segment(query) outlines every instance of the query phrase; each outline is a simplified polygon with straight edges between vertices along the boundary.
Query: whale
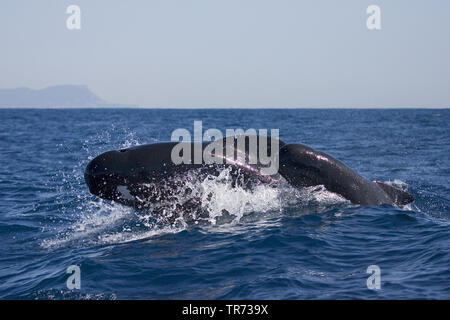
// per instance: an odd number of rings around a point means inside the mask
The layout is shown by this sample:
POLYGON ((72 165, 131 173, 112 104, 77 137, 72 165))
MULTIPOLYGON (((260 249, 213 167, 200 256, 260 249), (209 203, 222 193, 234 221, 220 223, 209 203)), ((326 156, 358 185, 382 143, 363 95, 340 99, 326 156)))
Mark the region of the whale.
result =
MULTIPOLYGON (((85 168, 84 177, 90 193, 103 199, 115 201, 139 209, 145 208, 152 204, 173 199, 180 196, 180 193, 189 193, 189 188, 182 188, 190 181, 197 181, 211 177, 218 177, 223 170, 227 170, 234 186, 239 186, 250 189, 263 183, 276 189, 283 180, 295 188, 302 188, 314 186, 324 186, 328 191, 338 194, 356 205, 375 206, 386 204, 403 206, 414 201, 414 197, 406 191, 395 187, 381 181, 366 179, 340 161, 325 153, 301 144, 288 144, 281 140, 270 136, 233 136, 210 142, 161 142, 105 152, 92 159, 85 168), (278 165, 278 171, 267 173, 268 163, 257 158, 263 146, 265 151, 278 165), (195 159, 199 152, 208 153, 211 157, 208 161, 195 159), (179 155, 184 156, 185 161, 178 163, 174 159, 174 150, 179 155)), ((196 203, 185 203, 186 206, 197 206, 199 198, 196 203)))

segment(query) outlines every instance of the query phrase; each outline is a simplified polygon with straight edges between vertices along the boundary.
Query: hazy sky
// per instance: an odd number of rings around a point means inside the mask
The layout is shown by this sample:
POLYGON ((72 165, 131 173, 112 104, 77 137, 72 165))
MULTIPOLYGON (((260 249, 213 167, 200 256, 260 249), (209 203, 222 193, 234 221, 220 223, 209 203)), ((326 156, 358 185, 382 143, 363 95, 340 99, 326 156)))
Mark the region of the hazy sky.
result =
POLYGON ((0 0, 0 88, 27 87, 36 89, 59 84, 84 84, 108 102, 157 107, 450 107, 450 1, 442 0, 341 0, 145 0, 140 1, 106 0, 27 0, 0 0), (381 8, 381 30, 369 31, 366 26, 366 8, 374 3, 381 8), (68 30, 66 9, 71 3, 81 7, 81 30, 68 30))

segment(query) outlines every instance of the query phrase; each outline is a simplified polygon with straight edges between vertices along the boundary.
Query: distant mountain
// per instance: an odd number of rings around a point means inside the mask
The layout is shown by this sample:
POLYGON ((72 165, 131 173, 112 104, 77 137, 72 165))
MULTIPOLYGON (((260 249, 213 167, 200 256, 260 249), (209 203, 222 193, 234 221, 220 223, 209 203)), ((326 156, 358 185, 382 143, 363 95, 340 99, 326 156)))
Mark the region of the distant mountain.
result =
POLYGON ((79 85, 57 85, 38 90, 29 89, 24 87, 12 89, 0 89, 0 107, 101 107, 112 106, 89 90, 87 86, 79 85))

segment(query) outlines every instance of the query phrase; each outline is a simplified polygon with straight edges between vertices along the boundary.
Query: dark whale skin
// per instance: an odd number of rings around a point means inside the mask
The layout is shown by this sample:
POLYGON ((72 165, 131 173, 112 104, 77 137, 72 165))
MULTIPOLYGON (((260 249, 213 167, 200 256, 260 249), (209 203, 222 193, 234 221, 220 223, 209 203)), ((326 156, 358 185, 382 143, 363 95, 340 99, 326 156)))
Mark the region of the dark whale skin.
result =
MULTIPOLYGON (((277 138, 278 150, 271 150, 271 143, 275 138, 256 136, 258 143, 262 138, 267 139, 268 154, 278 153, 279 163, 278 173, 268 176, 261 173, 262 164, 258 163, 250 165, 241 163, 221 164, 194 163, 194 147, 199 147, 203 150, 211 143, 186 143, 186 148, 191 148, 191 163, 174 164, 171 157, 172 148, 180 142, 167 142, 144 145, 126 149, 105 152, 92 160, 87 166, 85 172, 85 181, 91 193, 104 199, 117 201, 127 205, 136 206, 136 199, 147 199, 147 201, 157 201, 167 193, 171 192, 171 183, 181 184, 184 175, 196 170, 204 174, 217 175, 225 167, 231 168, 235 177, 249 182, 268 183, 282 176, 294 187, 305 187, 323 185, 327 190, 338 194, 355 204, 375 206, 385 204, 405 205, 414 201, 414 197, 407 192, 378 181, 370 181, 329 155, 300 144, 286 144, 277 138), (125 196, 119 188, 125 188, 130 197, 125 196), (152 187, 144 187, 150 183, 152 187), (177 182, 173 178, 178 177, 177 182)), ((248 156, 250 136, 245 136, 245 144, 239 146, 235 136, 234 147, 234 155, 240 152, 248 156)), ((224 146, 223 154, 226 154, 224 146)))
POLYGON ((322 152, 317 151, 301 144, 290 144, 283 146, 280 150, 280 174, 294 186, 299 187, 305 187, 319 185, 324 185, 327 190, 341 195, 345 198, 356 204, 377 206, 383 204, 389 204, 404 205, 413 201, 413 197, 409 193, 378 181, 371 181, 361 176, 341 162, 330 156, 322 152))

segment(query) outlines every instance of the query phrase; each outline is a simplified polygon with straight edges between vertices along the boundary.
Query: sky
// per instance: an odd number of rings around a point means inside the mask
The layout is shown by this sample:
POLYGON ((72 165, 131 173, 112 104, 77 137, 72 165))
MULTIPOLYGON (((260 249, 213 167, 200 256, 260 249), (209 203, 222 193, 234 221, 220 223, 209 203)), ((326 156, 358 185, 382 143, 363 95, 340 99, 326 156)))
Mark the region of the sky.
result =
POLYGON ((440 0, 302 0, 70 0, 0 0, 0 88, 28 87, 34 89, 63 84, 86 85, 103 99, 112 103, 129 104, 146 107, 269 107, 278 108, 353 107, 360 108, 419 107, 450 108, 450 1, 440 0), (69 16, 66 12, 68 5, 78 5, 81 10, 81 30, 69 30, 65 24, 69 16), (366 25, 368 5, 378 5, 381 10, 381 30, 369 30, 366 25))

